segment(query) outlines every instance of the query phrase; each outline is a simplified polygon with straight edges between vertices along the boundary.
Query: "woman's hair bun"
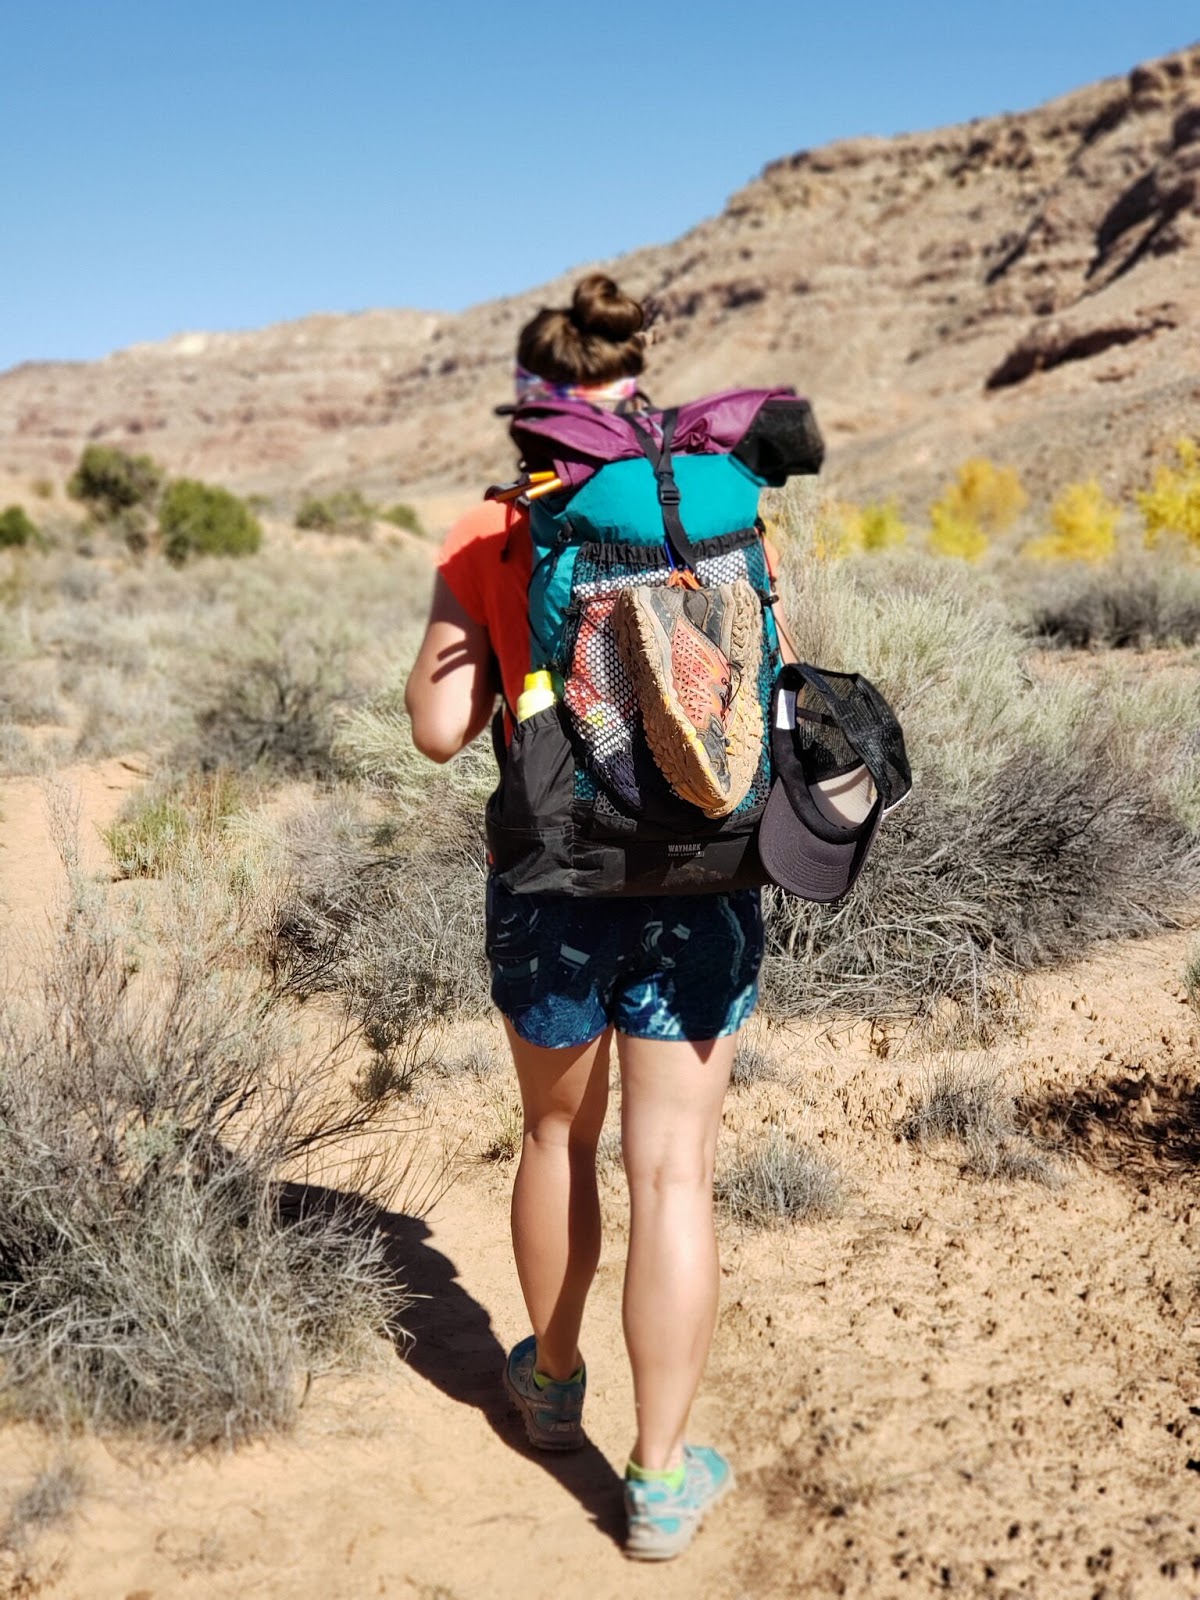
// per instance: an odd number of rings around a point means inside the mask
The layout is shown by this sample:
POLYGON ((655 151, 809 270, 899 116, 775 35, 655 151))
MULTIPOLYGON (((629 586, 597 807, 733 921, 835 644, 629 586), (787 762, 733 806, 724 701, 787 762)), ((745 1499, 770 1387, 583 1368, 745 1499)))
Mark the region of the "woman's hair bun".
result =
POLYGON ((581 334, 615 343, 624 343, 642 330, 645 322, 645 314, 640 303, 621 290, 612 278, 602 273, 594 273, 582 278, 575 288, 570 311, 570 320, 581 334))
POLYGON ((613 279, 600 272, 583 277, 575 287, 570 307, 542 308, 520 331, 517 346, 517 363, 527 371, 555 384, 598 385, 642 374, 645 342, 642 332, 647 318, 640 303, 621 291, 613 279))

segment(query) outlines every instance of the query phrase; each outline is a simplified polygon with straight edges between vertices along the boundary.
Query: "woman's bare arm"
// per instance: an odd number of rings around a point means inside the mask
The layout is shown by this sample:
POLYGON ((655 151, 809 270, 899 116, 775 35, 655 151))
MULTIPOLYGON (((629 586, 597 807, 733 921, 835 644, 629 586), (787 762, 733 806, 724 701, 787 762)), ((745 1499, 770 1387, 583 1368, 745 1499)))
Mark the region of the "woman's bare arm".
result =
POLYGON ((405 701, 411 720, 414 746, 434 762, 445 763, 474 739, 487 724, 493 712, 497 690, 496 668, 486 628, 468 615, 450 589, 442 575, 437 576, 428 625, 406 687, 405 701))
POLYGON ((781 661, 785 663, 794 663, 799 659, 795 652, 792 640, 792 635, 788 620, 781 601, 777 599, 772 607, 779 643, 781 661))

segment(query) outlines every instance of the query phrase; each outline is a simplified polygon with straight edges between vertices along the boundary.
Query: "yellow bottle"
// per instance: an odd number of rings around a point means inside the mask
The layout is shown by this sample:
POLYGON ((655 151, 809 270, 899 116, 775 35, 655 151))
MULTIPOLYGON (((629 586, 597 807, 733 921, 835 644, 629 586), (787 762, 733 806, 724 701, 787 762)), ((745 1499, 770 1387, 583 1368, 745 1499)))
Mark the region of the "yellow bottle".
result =
POLYGON ((527 720, 538 712, 553 706, 558 698, 554 685, 553 676, 549 670, 538 670, 527 673, 524 680, 524 688, 518 699, 517 706, 517 718, 519 722, 527 720))

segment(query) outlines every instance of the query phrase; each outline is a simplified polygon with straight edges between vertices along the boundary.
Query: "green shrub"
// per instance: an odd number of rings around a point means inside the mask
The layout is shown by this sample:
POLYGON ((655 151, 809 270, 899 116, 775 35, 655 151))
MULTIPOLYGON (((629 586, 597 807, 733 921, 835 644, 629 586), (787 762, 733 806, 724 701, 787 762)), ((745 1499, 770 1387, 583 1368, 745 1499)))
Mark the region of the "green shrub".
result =
POLYGON ((396 503, 385 510, 381 515, 384 520, 397 527, 411 532, 419 536, 424 536, 425 530, 419 516, 414 507, 406 503, 396 503))
POLYGON ((42 537, 36 525, 21 506, 14 504, 4 509, 0 514, 0 548, 42 544, 42 537))
POLYGON ((327 532, 363 532, 368 528, 377 515, 376 508, 356 489, 339 490, 323 498, 309 497, 303 501, 296 515, 295 526, 300 529, 327 532))
POLYGON ((115 447, 92 444, 84 449, 78 467, 68 483, 68 494, 83 502, 99 515, 110 516, 134 506, 152 504, 162 484, 162 471, 149 455, 132 456, 115 447))
POLYGON ((189 479, 179 479, 169 484, 163 496, 160 513, 164 552, 173 563, 181 564, 193 554, 240 556, 254 553, 260 548, 262 539, 261 525, 243 501, 226 489, 189 479))

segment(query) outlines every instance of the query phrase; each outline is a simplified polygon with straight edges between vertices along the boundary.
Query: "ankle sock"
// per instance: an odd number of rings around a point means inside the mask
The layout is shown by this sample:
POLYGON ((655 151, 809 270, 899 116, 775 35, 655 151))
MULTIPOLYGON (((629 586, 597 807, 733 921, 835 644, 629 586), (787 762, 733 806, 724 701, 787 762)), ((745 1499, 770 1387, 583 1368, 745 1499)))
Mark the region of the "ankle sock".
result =
POLYGON ((533 1374, 533 1379, 536 1387, 543 1391, 550 1385, 556 1383, 577 1383, 582 1381, 584 1367, 580 1365, 567 1380, 559 1380, 535 1370, 533 1374))
POLYGON ((675 1491, 683 1487, 686 1477, 686 1469, 683 1463, 673 1469, 661 1469, 657 1470, 645 1469, 630 1459, 626 1467, 625 1476, 627 1481, 636 1482, 651 1482, 662 1483, 668 1488, 675 1491))

